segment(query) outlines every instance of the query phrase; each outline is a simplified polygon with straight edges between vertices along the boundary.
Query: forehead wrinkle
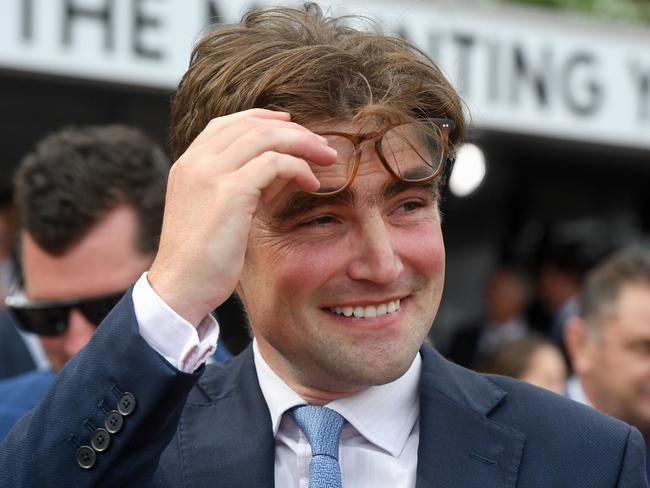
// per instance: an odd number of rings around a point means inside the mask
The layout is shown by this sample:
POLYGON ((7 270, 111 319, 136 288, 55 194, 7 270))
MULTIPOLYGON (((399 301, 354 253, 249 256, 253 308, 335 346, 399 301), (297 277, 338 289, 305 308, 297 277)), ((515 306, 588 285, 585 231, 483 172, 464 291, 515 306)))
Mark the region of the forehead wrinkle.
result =
POLYGON ((331 205, 341 205, 351 207, 355 206, 357 199, 356 193, 352 188, 347 188, 339 193, 330 197, 321 197, 303 192, 297 192, 291 195, 288 200, 272 213, 273 219, 280 220, 286 220, 291 219, 320 207, 331 205))

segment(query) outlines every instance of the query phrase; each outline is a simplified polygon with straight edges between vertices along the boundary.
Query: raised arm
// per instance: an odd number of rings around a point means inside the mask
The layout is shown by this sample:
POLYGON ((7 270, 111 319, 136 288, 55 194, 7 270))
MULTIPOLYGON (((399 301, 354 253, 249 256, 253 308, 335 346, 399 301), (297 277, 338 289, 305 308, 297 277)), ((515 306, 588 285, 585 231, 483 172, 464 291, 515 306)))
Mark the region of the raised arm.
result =
MULTIPOLYGON (((150 486, 162 452, 173 437, 186 398, 203 370, 184 374, 167 361, 142 338, 130 291, 102 323, 90 342, 57 376, 40 405, 18 423, 0 446, 0 486, 23 487, 52 486, 150 486)), ((252 220, 259 203, 271 200, 289 184, 306 191, 317 189, 318 183, 305 160, 323 164, 333 163, 336 156, 321 137, 289 121, 289 114, 255 109, 213 120, 174 165, 170 174, 163 227, 159 251, 149 274, 149 282, 158 295, 179 315, 195 326, 230 295, 238 284, 252 220)))

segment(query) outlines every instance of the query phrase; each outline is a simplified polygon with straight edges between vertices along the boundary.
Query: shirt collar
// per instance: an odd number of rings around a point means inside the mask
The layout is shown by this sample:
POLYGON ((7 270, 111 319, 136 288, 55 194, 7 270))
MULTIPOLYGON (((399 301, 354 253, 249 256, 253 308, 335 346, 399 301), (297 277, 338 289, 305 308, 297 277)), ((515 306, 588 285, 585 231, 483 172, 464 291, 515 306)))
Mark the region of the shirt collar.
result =
MULTIPOLYGON (((370 387, 352 396, 330 402, 327 406, 341 414, 358 432, 370 442, 387 451, 395 458, 400 455, 419 416, 419 401, 418 388, 422 365, 420 354, 417 354, 411 366, 404 375, 392 382, 382 385, 370 387)), ((260 386, 270 412, 274 436, 277 434, 283 414, 293 407, 307 403, 283 381, 271 368, 261 355, 256 340, 253 344, 254 361, 260 386)))
POLYGON ((575 376, 570 377, 567 383, 566 392, 567 397, 573 400, 591 407, 593 407, 587 396, 581 383, 579 377, 575 376))
POLYGON ((276 436, 284 413, 293 407, 306 404, 306 402, 294 391, 274 372, 260 353, 257 341, 253 338, 253 348, 254 362, 260 387, 270 412, 273 431, 273 435, 276 436))

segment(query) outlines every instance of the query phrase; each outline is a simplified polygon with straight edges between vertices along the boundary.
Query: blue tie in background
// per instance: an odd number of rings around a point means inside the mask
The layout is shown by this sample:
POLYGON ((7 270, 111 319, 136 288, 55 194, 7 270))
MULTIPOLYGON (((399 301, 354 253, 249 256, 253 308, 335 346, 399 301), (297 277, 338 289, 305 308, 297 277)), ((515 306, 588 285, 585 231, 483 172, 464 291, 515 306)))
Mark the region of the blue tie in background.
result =
POLYGON ((310 465, 309 488, 342 488, 341 473, 338 457, 339 439, 345 419, 338 413, 326 407, 310 406, 302 406, 291 410, 290 414, 306 436, 311 446, 312 452, 312 459, 310 465))

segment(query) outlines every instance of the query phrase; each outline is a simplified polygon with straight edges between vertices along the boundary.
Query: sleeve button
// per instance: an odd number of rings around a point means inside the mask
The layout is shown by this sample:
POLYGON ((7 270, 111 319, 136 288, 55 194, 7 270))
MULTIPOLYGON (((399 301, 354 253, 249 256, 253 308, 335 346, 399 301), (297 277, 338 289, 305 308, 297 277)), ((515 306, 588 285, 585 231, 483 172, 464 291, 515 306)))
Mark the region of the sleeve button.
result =
POLYGON ((91 447, 87 446, 82 446, 77 449, 76 454, 76 459, 79 466, 84 469, 88 469, 92 468, 95 464, 96 460, 96 453, 91 447))
POLYGON ((124 422, 123 416, 116 410, 111 410, 107 415, 105 419, 105 427, 108 432, 112 434, 115 434, 121 430, 124 422))
POLYGON ((102 428, 98 428, 91 434, 91 445, 96 452, 102 452, 106 450, 109 446, 111 441, 109 432, 102 428))
POLYGON ((134 411, 136 404, 135 396, 131 392, 126 392, 121 395, 118 404, 118 411, 121 415, 126 416, 130 415, 134 411))

